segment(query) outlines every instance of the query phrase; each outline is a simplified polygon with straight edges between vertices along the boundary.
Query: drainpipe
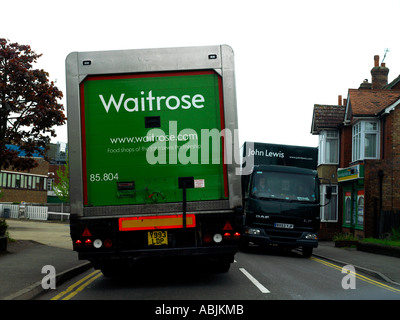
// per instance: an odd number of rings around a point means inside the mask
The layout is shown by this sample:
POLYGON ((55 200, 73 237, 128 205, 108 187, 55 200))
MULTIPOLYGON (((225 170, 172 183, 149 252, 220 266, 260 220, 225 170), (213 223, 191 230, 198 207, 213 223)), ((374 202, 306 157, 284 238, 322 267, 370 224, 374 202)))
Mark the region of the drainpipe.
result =
POLYGON ((378 220, 380 217, 382 209, 383 197, 383 180, 384 174, 383 170, 379 170, 378 172, 379 184, 379 209, 377 217, 375 217, 377 223, 376 224, 378 228, 378 224, 379 222, 378 234, 379 238, 381 234, 381 230, 380 219, 378 220))

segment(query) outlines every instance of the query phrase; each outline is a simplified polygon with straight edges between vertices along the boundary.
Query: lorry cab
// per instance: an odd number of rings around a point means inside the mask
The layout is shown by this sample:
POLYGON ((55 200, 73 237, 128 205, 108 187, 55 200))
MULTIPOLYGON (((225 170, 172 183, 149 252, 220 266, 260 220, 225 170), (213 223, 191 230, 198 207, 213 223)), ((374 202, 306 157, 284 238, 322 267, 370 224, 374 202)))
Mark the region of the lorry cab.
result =
POLYGON ((314 247, 318 247, 318 240, 317 233, 320 223, 319 215, 320 211, 319 180, 316 170, 294 167, 274 165, 255 165, 252 173, 244 178, 243 188, 244 196, 244 230, 242 242, 242 249, 246 249, 250 242, 260 245, 275 245, 288 248, 302 247, 303 256, 311 256, 314 247))

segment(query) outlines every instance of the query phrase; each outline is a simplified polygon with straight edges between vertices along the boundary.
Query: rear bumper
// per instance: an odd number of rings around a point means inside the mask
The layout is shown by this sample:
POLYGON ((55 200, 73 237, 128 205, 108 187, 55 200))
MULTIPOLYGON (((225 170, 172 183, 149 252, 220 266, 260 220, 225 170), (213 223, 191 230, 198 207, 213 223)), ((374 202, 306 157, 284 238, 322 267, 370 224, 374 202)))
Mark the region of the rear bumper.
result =
POLYGON ((91 261, 102 260, 130 259, 152 257, 176 257, 180 256, 197 257, 199 258, 209 256, 209 257, 216 256, 233 256, 238 250, 238 246, 234 245, 229 246, 224 246, 198 247, 173 248, 169 248, 145 250, 126 250, 107 252, 97 252, 93 251, 89 252, 79 252, 78 255, 80 260, 87 260, 91 261))

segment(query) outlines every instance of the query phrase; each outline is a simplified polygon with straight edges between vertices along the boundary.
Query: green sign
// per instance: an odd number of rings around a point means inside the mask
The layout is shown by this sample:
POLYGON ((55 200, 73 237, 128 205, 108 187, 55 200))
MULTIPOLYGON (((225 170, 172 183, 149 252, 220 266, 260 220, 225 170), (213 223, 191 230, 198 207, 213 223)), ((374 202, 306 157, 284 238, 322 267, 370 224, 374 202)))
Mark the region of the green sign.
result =
POLYGON ((187 191, 187 201, 226 199, 228 192, 222 154, 221 132, 224 128, 222 92, 222 80, 214 71, 201 71, 197 72, 157 73, 111 76, 90 76, 81 83, 81 104, 84 192, 84 206, 95 206, 174 202, 182 202, 182 190, 178 188, 178 177, 194 177, 194 188, 187 191))
POLYGON ((338 176, 338 182, 342 182, 357 179, 364 178, 364 166, 363 164, 359 164, 354 166, 346 168, 339 168, 337 172, 338 176))

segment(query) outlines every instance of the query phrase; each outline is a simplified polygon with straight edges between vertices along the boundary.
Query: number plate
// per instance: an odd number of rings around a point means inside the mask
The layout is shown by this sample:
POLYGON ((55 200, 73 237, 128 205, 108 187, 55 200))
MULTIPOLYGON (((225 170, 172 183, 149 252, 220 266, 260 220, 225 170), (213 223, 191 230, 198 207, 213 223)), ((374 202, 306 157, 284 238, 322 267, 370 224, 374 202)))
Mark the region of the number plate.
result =
POLYGON ((275 222, 274 227, 279 228, 293 229, 294 227, 294 225, 292 224, 276 223, 275 222))
POLYGON ((148 245, 152 246, 155 245, 167 245, 168 243, 168 238, 167 231, 148 231, 148 245))

